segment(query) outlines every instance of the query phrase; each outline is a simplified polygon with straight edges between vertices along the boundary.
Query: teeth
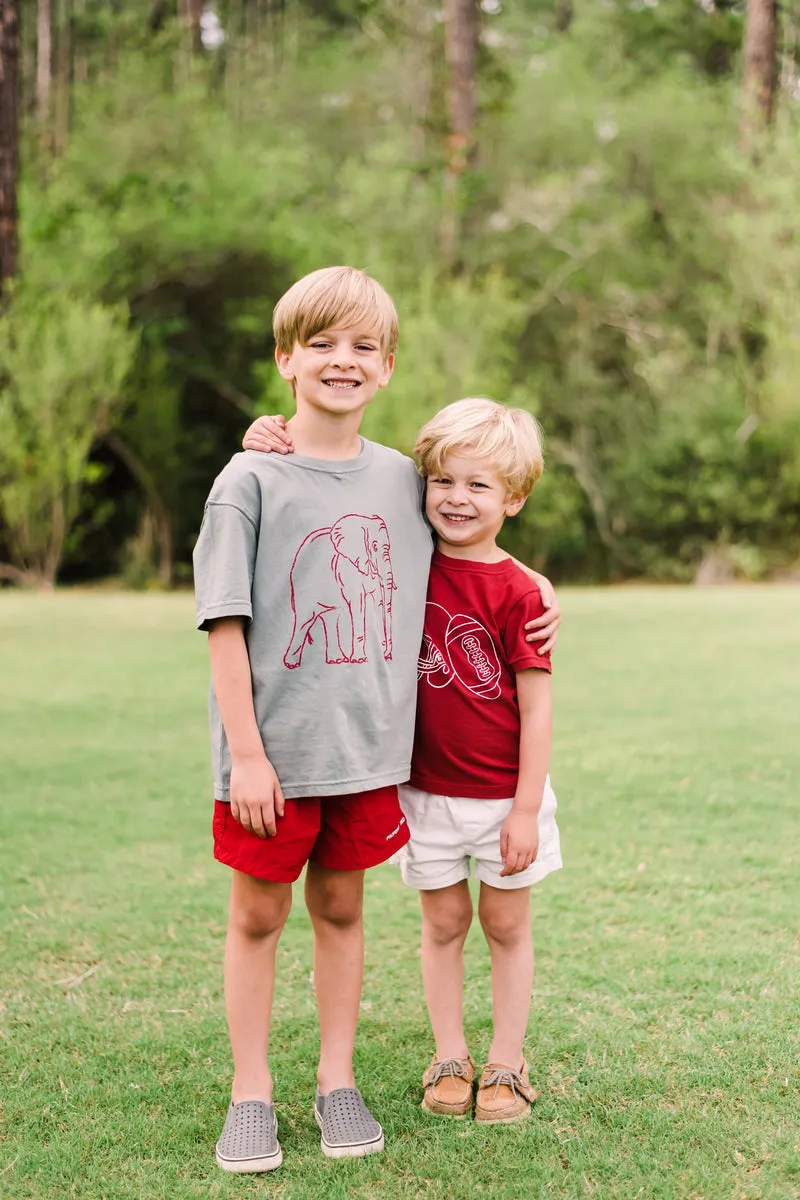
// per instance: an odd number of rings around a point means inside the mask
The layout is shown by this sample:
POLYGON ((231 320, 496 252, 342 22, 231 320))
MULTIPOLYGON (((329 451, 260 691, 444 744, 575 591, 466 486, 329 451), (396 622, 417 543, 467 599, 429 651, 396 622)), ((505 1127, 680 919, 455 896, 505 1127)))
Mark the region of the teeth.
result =
POLYGON ((347 381, 325 380, 324 382, 326 386, 345 389, 353 389, 358 386, 357 381, 347 381))

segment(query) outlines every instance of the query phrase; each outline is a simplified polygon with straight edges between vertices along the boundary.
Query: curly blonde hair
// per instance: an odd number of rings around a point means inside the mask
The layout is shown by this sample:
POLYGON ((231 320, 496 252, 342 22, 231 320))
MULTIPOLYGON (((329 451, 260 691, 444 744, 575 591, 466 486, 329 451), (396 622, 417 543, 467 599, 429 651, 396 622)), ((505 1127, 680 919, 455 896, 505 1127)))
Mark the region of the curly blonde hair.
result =
POLYGON ((418 435, 415 448, 421 474, 426 477, 440 473, 444 459, 451 454, 488 460, 505 483, 510 500, 528 496, 543 472, 542 430, 535 418, 524 409, 508 407, 486 398, 467 398, 452 403, 441 410, 423 426, 418 435))

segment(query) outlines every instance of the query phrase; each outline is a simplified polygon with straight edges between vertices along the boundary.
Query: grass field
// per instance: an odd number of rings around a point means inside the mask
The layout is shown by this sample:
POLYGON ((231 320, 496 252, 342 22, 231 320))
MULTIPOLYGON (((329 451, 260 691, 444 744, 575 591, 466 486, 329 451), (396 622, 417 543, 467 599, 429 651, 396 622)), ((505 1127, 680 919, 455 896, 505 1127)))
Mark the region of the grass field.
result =
MULTIPOLYGON (((431 1052, 419 978, 417 901, 391 867, 373 871, 367 885, 368 962, 357 1060, 360 1086, 387 1130, 387 1152, 367 1160, 330 1162, 321 1157, 312 1112, 316 1045, 309 930, 300 896, 281 945, 272 1057, 285 1162, 273 1176, 230 1178, 217 1169, 212 1151, 227 1103, 230 1067, 220 985, 228 878, 210 856, 205 639, 192 631, 192 597, 68 592, 47 596, 0 592, 0 734, 3 782, 0 870, 4 936, 0 990, 0 1196, 15 1200, 264 1197, 298 1200, 577 1197, 722 1200, 800 1197, 800 884, 800 588, 565 590, 565 626, 556 657, 557 736, 553 765, 566 867, 533 894, 537 983, 528 1041, 532 1080, 543 1092, 527 1127, 500 1130, 434 1121, 419 1110, 418 1080, 431 1052)), ((490 1040, 488 955, 474 932, 468 945, 467 1018, 475 1058, 485 1054, 490 1040)))

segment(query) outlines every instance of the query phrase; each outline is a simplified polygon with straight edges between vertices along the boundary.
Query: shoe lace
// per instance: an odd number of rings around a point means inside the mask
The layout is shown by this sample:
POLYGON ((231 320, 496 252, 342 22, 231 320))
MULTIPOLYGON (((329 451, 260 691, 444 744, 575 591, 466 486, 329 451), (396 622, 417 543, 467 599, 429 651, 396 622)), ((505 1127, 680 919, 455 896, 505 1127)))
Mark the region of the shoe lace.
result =
POLYGON ((429 1086, 437 1084, 444 1076, 449 1075, 453 1081, 457 1078, 464 1078, 469 1068, 469 1059, 462 1059, 451 1058, 438 1061, 432 1065, 429 1086))
POLYGON ((522 1089, 526 1086, 520 1072, 507 1068, 496 1068, 486 1075, 481 1082, 482 1089, 494 1087, 494 1097, 496 1100, 500 1086, 505 1086, 510 1088, 515 1098, 518 1094, 518 1088, 522 1089))

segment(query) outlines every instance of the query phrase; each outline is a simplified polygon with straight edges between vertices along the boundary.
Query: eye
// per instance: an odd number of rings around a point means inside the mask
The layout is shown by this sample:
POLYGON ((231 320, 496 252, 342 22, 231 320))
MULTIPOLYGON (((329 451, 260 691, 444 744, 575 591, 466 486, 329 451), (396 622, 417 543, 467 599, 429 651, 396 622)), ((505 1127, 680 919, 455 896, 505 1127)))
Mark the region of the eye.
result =
POLYGON ((377 346, 366 344, 360 343, 356 347, 359 351, 370 352, 377 351, 377 346))
POLYGON ((479 481, 473 481, 471 485, 473 488, 480 489, 486 489, 489 485, 479 481))

